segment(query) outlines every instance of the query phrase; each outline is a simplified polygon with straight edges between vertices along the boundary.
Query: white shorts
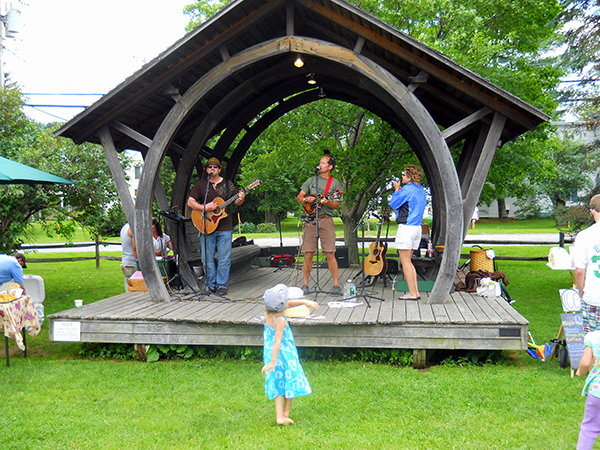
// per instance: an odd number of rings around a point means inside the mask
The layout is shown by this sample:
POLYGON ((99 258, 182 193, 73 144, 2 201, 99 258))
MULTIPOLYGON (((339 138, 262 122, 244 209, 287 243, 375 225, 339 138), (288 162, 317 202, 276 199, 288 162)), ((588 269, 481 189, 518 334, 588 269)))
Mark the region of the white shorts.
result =
POLYGON ((408 250, 412 249, 415 250, 419 249, 421 241, 422 231, 421 225, 413 226, 403 224, 399 224, 398 227, 395 240, 395 248, 399 250, 408 250))

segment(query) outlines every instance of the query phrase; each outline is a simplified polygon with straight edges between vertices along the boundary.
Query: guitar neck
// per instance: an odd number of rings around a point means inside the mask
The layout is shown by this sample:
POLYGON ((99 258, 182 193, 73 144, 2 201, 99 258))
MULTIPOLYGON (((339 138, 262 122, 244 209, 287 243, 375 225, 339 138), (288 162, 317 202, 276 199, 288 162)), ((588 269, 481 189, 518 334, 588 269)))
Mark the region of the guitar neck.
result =
POLYGON ((221 209, 224 209, 232 203, 236 201, 239 197, 240 193, 245 193, 246 191, 246 189, 242 189, 242 190, 232 197, 226 201, 222 204, 220 206, 221 209))

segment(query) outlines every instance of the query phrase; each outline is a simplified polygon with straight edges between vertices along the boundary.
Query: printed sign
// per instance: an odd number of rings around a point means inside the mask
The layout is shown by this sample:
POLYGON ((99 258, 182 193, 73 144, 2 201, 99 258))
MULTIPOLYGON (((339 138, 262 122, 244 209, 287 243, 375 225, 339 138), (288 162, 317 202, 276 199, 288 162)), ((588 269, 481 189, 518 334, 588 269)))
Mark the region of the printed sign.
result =
POLYGON ((53 324, 53 341, 76 342, 80 342, 81 338, 80 329, 80 322, 55 321, 53 324))
POLYGON ((564 312, 577 312, 581 311, 581 304, 578 290, 574 289, 559 289, 560 296, 564 312))
POLYGON ((581 314, 573 314, 566 313, 561 315, 561 319, 568 350, 571 368, 575 370, 579 368, 580 362, 584 352, 584 338, 585 334, 583 330, 583 319, 581 314))

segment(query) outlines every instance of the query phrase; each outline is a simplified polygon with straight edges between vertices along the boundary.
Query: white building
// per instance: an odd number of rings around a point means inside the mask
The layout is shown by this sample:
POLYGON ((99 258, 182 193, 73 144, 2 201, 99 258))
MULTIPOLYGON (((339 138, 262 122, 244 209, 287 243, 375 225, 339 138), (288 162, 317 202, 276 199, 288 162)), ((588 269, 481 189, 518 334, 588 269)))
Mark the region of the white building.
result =
MULTIPOLYGON (((582 121, 569 122, 561 121, 550 123, 557 128, 557 133, 564 136, 568 136, 575 141, 579 141, 585 144, 589 144, 600 139, 600 127, 591 128, 587 126, 586 122, 582 121)), ((480 212, 480 217, 487 218, 498 218, 498 206, 496 200, 489 206, 479 206, 480 212)), ((505 201, 509 217, 514 217, 519 209, 514 198, 508 198, 505 201)), ((552 207, 551 203, 548 199, 548 204, 541 207, 550 211, 552 207)))

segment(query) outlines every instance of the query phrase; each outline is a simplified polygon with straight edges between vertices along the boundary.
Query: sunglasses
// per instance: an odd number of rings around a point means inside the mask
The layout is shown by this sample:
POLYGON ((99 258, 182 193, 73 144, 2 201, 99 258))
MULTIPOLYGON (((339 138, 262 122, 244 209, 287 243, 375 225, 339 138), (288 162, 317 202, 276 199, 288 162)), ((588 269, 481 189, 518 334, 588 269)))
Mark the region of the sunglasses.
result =
POLYGON ((405 177, 409 177, 408 176, 407 174, 403 172, 401 175, 405 177))
POLYGON ((215 165, 207 165, 207 168, 210 169, 216 169, 220 167, 216 165, 215 165))

